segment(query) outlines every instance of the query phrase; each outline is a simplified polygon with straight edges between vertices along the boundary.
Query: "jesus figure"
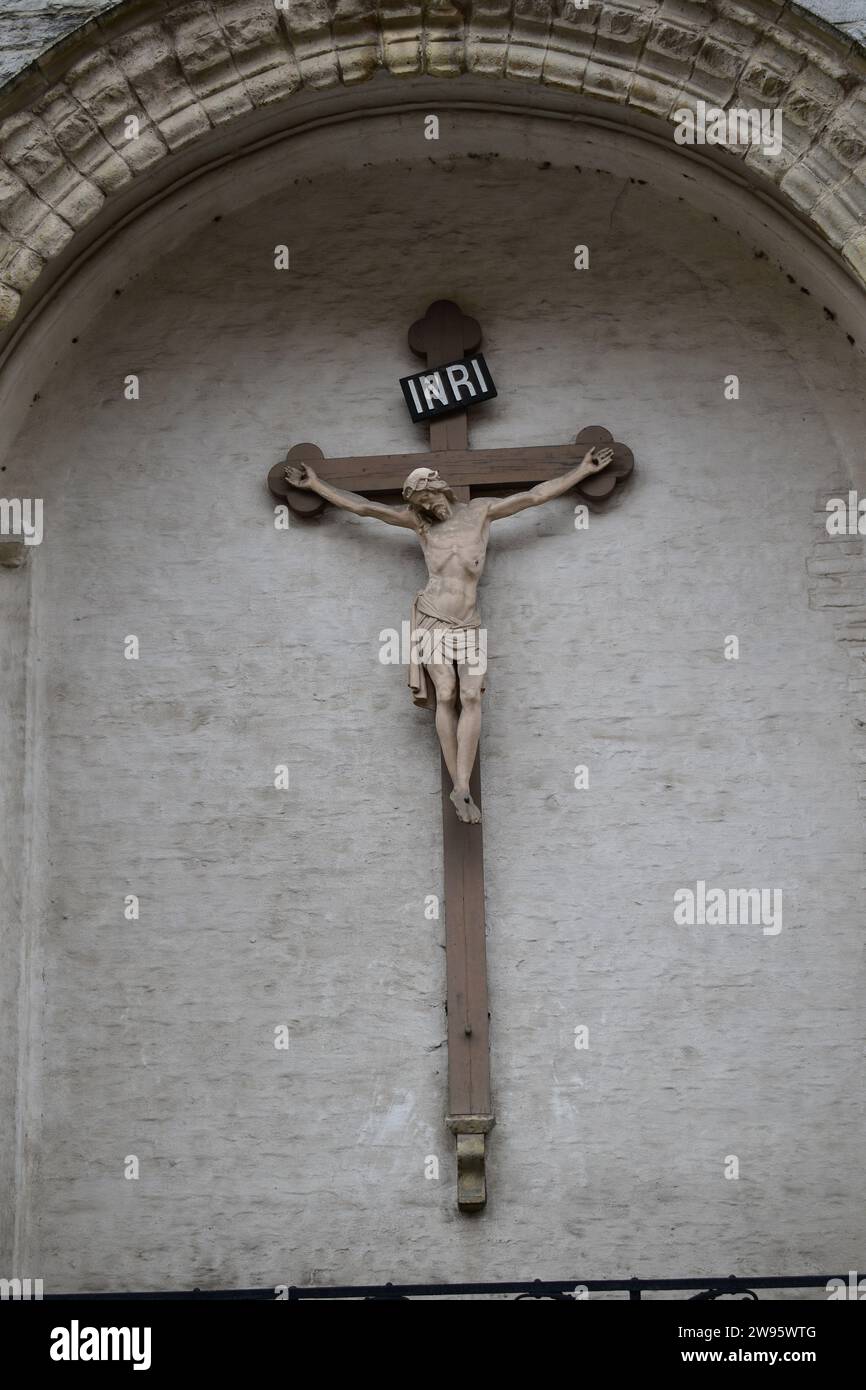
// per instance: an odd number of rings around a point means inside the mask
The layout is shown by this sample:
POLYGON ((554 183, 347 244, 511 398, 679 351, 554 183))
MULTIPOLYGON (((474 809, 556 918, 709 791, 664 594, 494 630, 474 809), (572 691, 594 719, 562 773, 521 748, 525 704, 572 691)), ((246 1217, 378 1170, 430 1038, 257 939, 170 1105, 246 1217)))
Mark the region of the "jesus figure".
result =
POLYGON ((482 817, 470 794, 469 785, 480 736, 484 669, 477 656, 480 619, 476 604, 477 588, 484 568, 491 523, 559 497, 586 478, 608 466, 613 456, 611 448, 590 449, 580 463, 560 477, 501 499, 482 497, 459 503, 449 485, 432 467, 418 467, 409 474, 403 487, 404 507, 390 506, 335 487, 320 479, 311 466, 302 463, 287 467, 284 478, 293 487, 313 491, 327 501, 350 512, 414 531, 419 539, 428 571, 428 583, 415 597, 412 612, 413 659, 410 664, 409 683, 417 704, 428 705, 427 676, 435 693, 436 729, 453 787, 450 797, 460 821, 476 824, 482 817))

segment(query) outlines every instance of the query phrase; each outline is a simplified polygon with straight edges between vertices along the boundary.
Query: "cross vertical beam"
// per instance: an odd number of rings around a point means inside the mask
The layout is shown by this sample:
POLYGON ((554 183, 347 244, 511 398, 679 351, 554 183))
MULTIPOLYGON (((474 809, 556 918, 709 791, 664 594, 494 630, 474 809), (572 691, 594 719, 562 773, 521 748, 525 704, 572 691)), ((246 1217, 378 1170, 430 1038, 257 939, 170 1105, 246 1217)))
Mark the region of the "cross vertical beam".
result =
MULTIPOLYGON (((451 782, 443 757, 441 761, 442 790, 448 1046, 448 1114, 445 1121, 456 1137, 458 1168, 458 1205, 463 1211, 480 1210, 486 1202, 485 1135, 494 1125, 490 1083, 489 1028, 482 824, 468 825, 457 820, 449 796, 451 782)), ((475 804, 481 809, 480 750, 470 779, 470 791, 475 804)))
MULTIPOLYGON (((463 824, 456 816, 449 796, 452 784, 445 762, 441 757, 446 955, 446 992, 448 1064, 448 1110, 446 1122, 456 1138, 458 1174, 458 1207, 464 1211, 479 1211, 486 1203, 486 1135, 494 1124, 490 1085, 488 997, 482 825, 463 824)), ((409 331, 409 345, 433 370, 477 350, 481 341, 481 327, 449 301, 437 301, 409 331)), ((468 451, 468 424, 465 410, 429 422, 431 452, 468 451)), ((470 788, 475 804, 481 809, 480 746, 472 773, 470 788)), ((470 486, 455 486, 457 501, 470 501, 470 486)))

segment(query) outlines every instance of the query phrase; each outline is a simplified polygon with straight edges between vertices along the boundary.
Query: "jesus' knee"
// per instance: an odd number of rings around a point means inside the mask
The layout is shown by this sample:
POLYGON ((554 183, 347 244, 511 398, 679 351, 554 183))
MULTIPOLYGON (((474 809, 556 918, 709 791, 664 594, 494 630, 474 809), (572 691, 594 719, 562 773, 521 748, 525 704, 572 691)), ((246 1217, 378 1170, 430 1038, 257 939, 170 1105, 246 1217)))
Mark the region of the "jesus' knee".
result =
POLYGON ((435 679, 435 685, 437 705, 449 710, 455 710, 457 699, 457 680, 440 675, 435 679))

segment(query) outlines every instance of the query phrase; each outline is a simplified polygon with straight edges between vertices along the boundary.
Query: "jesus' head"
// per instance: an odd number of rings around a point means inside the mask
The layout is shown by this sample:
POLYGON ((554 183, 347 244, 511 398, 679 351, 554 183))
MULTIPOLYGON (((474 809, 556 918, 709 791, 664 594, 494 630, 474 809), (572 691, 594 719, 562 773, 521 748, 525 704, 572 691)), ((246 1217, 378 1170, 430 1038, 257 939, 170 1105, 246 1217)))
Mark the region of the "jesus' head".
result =
POLYGON ((421 516, 429 520, 444 521, 451 515, 452 505, 456 500, 453 491, 445 480, 441 478, 437 470, 427 467, 418 467, 406 478, 402 492, 404 500, 421 516))

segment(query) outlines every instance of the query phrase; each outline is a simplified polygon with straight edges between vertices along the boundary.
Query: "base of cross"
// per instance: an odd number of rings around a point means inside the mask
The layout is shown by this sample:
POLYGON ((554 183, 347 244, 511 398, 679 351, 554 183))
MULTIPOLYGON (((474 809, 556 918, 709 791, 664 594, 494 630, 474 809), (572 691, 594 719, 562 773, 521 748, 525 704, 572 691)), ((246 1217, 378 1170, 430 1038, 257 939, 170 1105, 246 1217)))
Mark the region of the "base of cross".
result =
POLYGON ((468 1212, 482 1210, 487 1201, 486 1177, 486 1134, 495 1126, 495 1115, 446 1116, 446 1125, 455 1136, 458 1178, 458 1206, 461 1211, 468 1212))

